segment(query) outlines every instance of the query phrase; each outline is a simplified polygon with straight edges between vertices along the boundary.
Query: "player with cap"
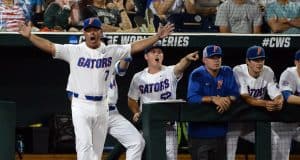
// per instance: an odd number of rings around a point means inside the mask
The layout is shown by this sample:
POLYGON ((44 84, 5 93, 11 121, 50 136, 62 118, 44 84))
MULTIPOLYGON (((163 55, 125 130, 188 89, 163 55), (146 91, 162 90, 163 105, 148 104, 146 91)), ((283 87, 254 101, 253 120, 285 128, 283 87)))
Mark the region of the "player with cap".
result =
MULTIPOLYGON (((182 78, 183 73, 188 66, 194 61, 198 60, 198 51, 194 52, 187 55, 179 61, 176 65, 166 66, 162 64, 164 59, 163 48, 159 45, 155 45, 145 49, 144 59, 147 61, 148 67, 134 75, 131 82, 128 94, 128 105, 133 114, 133 121, 136 122, 139 120, 142 110, 142 104, 154 101, 159 101, 172 100, 176 99, 176 93, 177 85, 178 81, 182 78), (139 100, 140 106, 138 103, 139 100)), ((177 153, 178 147, 177 139, 176 122, 168 122, 166 125, 166 155, 168 160, 177 160, 177 153)))
MULTIPOLYGON (((300 50, 298 50, 295 54, 294 58, 294 62, 295 66, 286 68, 282 73, 280 77, 279 85, 285 101, 289 104, 300 105, 300 50)), ((300 123, 285 123, 284 129, 280 130, 280 132, 276 132, 280 135, 279 144, 283 146, 281 147, 280 147, 282 155, 281 160, 289 160, 290 149, 292 140, 293 139, 297 141, 300 141, 300 132, 298 128, 299 124, 300 123)))
MULTIPOLYGON (((223 55, 222 50, 219 46, 215 45, 207 45, 203 50, 203 54, 202 61, 204 64, 197 68, 192 71, 189 77, 188 87, 187 92, 187 99, 189 103, 211 104, 215 107, 216 111, 221 114, 228 110, 234 101, 239 97, 238 86, 234 77, 232 69, 228 66, 222 66, 222 59, 223 55)), ((227 124, 223 123, 212 123, 190 122, 188 130, 189 136, 189 146, 191 155, 193 160, 222 160, 226 159, 226 139, 225 139, 227 128, 227 124)))
POLYGON ((83 33, 85 37, 85 42, 78 44, 57 44, 31 33, 31 26, 24 24, 19 24, 19 33, 33 43, 38 48, 51 55, 56 59, 60 59, 69 63, 70 71, 68 82, 72 84, 67 89, 71 94, 73 96, 71 105, 72 119, 74 126, 76 141, 77 160, 97 160, 101 159, 108 127, 108 115, 109 110, 107 96, 108 88, 114 68, 116 62, 132 54, 138 53, 148 47, 155 43, 159 40, 171 34, 175 27, 171 23, 160 27, 157 33, 150 37, 142 40, 136 41, 130 44, 120 45, 111 45, 105 46, 101 41, 103 34, 101 27, 101 21, 97 18, 94 17, 84 20, 83 29, 83 33))
MULTIPOLYGON (((282 109, 283 103, 283 98, 276 82, 273 70, 268 66, 265 65, 265 51, 262 47, 258 46, 252 46, 247 49, 246 56, 246 64, 237 65, 233 69, 234 75, 239 85, 240 89, 239 91, 242 99, 250 106, 259 108, 263 108, 270 112, 274 111, 278 111, 282 109), (267 94, 271 99, 265 99, 267 94)), ((240 123, 229 123, 229 127, 227 135, 227 160, 235 160, 235 156, 239 137, 244 139, 253 143, 255 142, 255 123, 240 123)), ((277 122, 272 122, 271 142, 272 144, 272 160, 279 160, 277 156, 279 155, 278 136, 273 130, 280 124, 277 122)))

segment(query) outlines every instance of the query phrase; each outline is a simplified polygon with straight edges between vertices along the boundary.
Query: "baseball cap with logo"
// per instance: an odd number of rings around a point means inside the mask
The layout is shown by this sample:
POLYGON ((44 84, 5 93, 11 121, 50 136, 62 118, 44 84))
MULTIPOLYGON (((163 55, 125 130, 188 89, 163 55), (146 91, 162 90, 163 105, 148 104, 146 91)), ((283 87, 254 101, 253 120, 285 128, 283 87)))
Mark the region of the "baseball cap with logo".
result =
POLYGON ((83 29, 86 30, 88 28, 92 28, 90 27, 95 28, 96 28, 100 29, 102 24, 102 23, 99 18, 95 17, 91 17, 93 18, 88 18, 84 20, 83 29))
POLYGON ((298 50, 295 54, 295 60, 298 60, 296 61, 300 60, 300 50, 298 50))
POLYGON ((203 50, 203 57, 207 58, 208 56, 208 58, 213 56, 218 55, 222 57, 223 56, 222 51, 222 50, 219 46, 215 45, 210 45, 206 46, 203 50))
POLYGON ((146 48, 144 51, 145 54, 149 53, 152 49, 158 48, 162 50, 163 52, 163 48, 161 44, 155 44, 151 46, 146 48))
POLYGON ((252 46, 248 48, 247 51, 246 55, 246 59, 252 60, 257 59, 263 59, 267 58, 265 56, 265 52, 263 48, 259 46, 252 46))

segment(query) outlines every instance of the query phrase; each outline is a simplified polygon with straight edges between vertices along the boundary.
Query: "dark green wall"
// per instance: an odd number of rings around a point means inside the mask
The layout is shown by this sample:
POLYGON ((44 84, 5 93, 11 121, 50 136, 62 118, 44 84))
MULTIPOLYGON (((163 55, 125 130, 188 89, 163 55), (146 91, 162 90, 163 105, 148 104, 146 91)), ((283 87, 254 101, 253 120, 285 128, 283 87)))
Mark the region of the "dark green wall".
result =
MULTIPOLYGON (((67 63, 59 60, 53 60, 52 57, 46 54, 40 50, 33 47, 1 47, 2 50, 9 50, 9 52, 2 52, 0 63, 0 72, 1 76, 0 81, 0 100, 7 100, 16 102, 16 114, 17 126, 25 126, 32 123, 41 122, 47 125, 49 117, 55 113, 70 112, 70 104, 66 96, 65 91, 69 70, 67 63)), ((133 56, 133 61, 125 77, 118 77, 117 79, 119 86, 119 104, 123 104, 118 109, 127 117, 131 115, 126 105, 127 103, 127 93, 132 76, 137 72, 143 69, 146 65, 142 54, 133 56)), ((293 65, 293 55, 297 48, 287 49, 273 49, 270 48, 266 49, 268 60, 267 58, 266 64, 272 67, 278 79, 279 79, 280 73, 288 66, 293 65)), ((238 64, 244 63, 246 48, 239 48, 238 46, 235 48, 223 48, 224 56, 223 63, 232 67, 238 64)), ((165 64, 169 65, 177 63, 183 56, 195 50, 201 49, 203 48, 165 48, 165 64)), ((178 86, 178 98, 182 98, 185 99, 187 82, 189 73, 195 68, 202 64, 200 60, 192 64, 187 70, 178 86)))

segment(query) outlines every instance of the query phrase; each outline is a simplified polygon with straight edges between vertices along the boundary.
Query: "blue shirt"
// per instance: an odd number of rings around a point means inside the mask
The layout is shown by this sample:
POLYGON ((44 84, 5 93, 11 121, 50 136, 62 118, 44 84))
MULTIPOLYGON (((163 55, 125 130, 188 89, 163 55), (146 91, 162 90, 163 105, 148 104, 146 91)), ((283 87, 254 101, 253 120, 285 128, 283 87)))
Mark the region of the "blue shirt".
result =
MULTIPOLYGON (((228 66, 222 66, 217 76, 215 77, 211 76, 205 67, 206 66, 201 66, 193 70, 189 77, 188 91, 187 95, 187 99, 189 103, 201 103, 204 96, 216 96, 218 95, 222 97, 225 96, 232 96, 239 97, 239 89, 235 79, 233 73, 232 69, 228 66)), ((191 122, 189 125, 189 136, 192 138, 201 138, 222 137, 226 135, 227 129, 227 124, 220 123, 214 124, 191 122)))

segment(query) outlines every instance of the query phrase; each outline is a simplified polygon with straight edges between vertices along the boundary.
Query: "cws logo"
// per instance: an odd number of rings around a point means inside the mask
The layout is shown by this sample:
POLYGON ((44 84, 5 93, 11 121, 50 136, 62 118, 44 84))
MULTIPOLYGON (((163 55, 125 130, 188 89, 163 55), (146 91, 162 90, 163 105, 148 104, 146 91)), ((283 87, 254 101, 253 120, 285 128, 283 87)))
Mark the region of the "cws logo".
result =
POLYGON ((291 41, 291 37, 267 37, 263 39, 262 44, 263 47, 278 48, 289 48, 291 44, 290 45, 291 41))

